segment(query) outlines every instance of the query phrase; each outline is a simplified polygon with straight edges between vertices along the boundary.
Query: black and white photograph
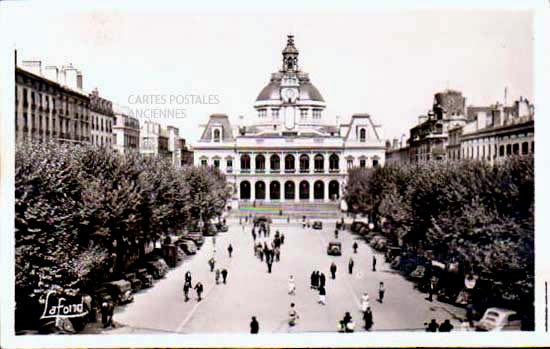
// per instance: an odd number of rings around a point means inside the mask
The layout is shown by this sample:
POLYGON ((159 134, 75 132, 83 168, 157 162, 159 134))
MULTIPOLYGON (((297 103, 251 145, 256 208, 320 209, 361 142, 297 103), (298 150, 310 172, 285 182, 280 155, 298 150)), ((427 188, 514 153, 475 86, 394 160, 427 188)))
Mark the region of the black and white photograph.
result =
MULTIPOLYGON (((535 123, 544 94, 539 82, 545 19, 549 19, 547 2, 527 2, 521 7, 499 7, 491 1, 484 7, 411 6, 369 7, 355 3, 311 5, 235 3, 234 7, 216 2, 1 1, 0 6, 2 45, 0 84, 3 213, 2 220, 2 334, 5 347, 134 345, 263 346, 480 345, 540 344, 548 341, 547 281, 549 273, 546 239, 538 224, 546 222, 537 182, 537 239, 535 235, 535 123)), ((537 178, 543 171, 546 162, 537 160, 537 178)))

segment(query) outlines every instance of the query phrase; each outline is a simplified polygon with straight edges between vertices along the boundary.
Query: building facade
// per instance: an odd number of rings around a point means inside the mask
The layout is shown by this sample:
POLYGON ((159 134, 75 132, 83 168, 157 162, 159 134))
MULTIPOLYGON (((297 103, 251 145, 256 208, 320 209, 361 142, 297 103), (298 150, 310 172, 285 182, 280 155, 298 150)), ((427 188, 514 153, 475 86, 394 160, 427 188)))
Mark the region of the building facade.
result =
POLYGON ((169 161, 175 166, 180 167, 181 163, 182 154, 180 149, 181 145, 179 134, 179 129, 173 126, 162 126, 161 124, 150 121, 145 121, 141 124, 140 131, 140 144, 139 149, 140 153, 146 157, 157 157, 169 161))
POLYGON ((16 66, 15 73, 15 129, 16 141, 36 141, 45 142, 49 141, 69 143, 87 143, 91 141, 90 135, 89 118, 90 97, 82 91, 82 74, 72 66, 65 66, 61 68, 50 66, 43 68, 41 61, 22 61, 22 67, 16 66), (46 71, 51 73, 46 76, 46 71))
POLYGON ((123 108, 116 106, 114 107, 115 119, 115 123, 112 128, 114 136, 114 144, 113 148, 120 153, 125 153, 131 151, 139 152, 140 138, 140 124, 138 119, 129 116, 127 111, 123 108))
POLYGON ((506 107, 498 103, 492 106, 485 111, 479 111, 474 119, 462 127, 453 131, 459 135, 458 140, 459 147, 449 148, 449 154, 452 159, 472 159, 486 161, 492 164, 512 155, 522 155, 534 153, 534 106, 528 100, 521 97, 519 101, 515 101, 512 106, 506 107))
POLYGON ((92 91, 90 95, 90 119, 91 139, 91 143, 100 146, 113 147, 114 139, 112 127, 115 122, 115 117, 113 109, 113 103, 105 98, 100 97, 97 88, 92 91))
POLYGON ((226 174, 236 200, 289 201, 328 201, 338 199, 342 194, 348 168, 382 166, 385 160, 384 149, 380 126, 374 123, 369 114, 354 114, 349 123, 337 126, 326 122, 324 112, 326 105, 321 93, 311 82, 309 76, 300 69, 298 63, 298 52, 291 34, 282 53, 282 68, 277 72, 272 74, 269 83, 261 90, 254 105, 256 111, 255 122, 249 126, 240 125, 233 128, 227 115, 221 114, 211 115, 200 139, 193 147, 195 166, 215 166, 226 174))

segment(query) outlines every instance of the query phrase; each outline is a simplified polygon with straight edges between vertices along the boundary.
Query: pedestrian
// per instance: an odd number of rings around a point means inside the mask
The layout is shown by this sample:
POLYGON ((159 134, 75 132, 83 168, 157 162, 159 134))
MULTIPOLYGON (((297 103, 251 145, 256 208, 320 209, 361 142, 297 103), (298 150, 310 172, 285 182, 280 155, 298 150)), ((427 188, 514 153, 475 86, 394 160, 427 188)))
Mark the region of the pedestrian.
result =
POLYGON ((289 325, 292 326, 296 325, 297 321, 299 318, 299 316, 294 303, 291 303, 291 307, 289 311, 289 325))
POLYGON ((435 319, 432 319, 430 323, 428 324, 426 328, 426 332, 437 332, 438 328, 439 328, 439 324, 437 323, 435 319))
POLYGON ((325 303, 326 295, 326 291, 325 287, 319 287, 319 303, 323 305, 327 304, 325 303))
POLYGON ((316 271, 313 271, 310 277, 311 286, 310 287, 311 289, 315 289, 316 287, 315 288, 315 283, 316 271))
POLYGON ((278 263, 280 260, 280 249, 281 248, 277 247, 275 249, 275 259, 278 263))
POLYGON ((252 233, 253 240, 255 243, 256 239, 256 234, 253 228, 252 233))
POLYGON ((376 271, 376 258, 373 254, 372 266, 372 270, 373 272, 376 271))
POLYGON ((231 258, 233 250, 233 248, 231 244, 230 243, 227 249, 229 254, 229 257, 231 258))
POLYGON ((185 301, 186 303, 189 299, 189 291, 192 287, 191 282, 186 280, 184 283, 183 291, 184 291, 185 301))
POLYGON ((284 240, 285 238, 284 234, 281 234, 281 244, 284 244, 284 240))
POLYGON ((224 268, 221 272, 223 280, 223 283, 226 284, 226 281, 228 273, 227 269, 224 268))
POLYGON ((296 288, 295 281, 293 275, 290 275, 288 281, 288 294, 290 295, 294 295, 296 290, 296 288))
POLYGON ((447 319, 440 325, 439 330, 439 332, 451 332, 454 327, 450 322, 450 321, 451 320, 447 319))
POLYGON ((203 291, 203 286, 201 282, 197 282, 194 288, 197 294, 198 300, 199 301, 201 301, 202 300, 201 295, 203 291))
POLYGON ((220 271, 218 267, 215 272, 215 280, 216 284, 219 284, 220 276, 220 271))
POLYGON ((428 288, 428 293, 429 295, 427 299, 428 300, 431 302, 433 301, 433 296, 435 293, 436 286, 436 282, 435 277, 432 277, 430 280, 430 282, 428 288))
POLYGON ((264 256, 263 251, 260 246, 259 251, 259 256, 261 261, 263 262, 263 254, 264 256))
POLYGON ((317 271, 317 273, 319 281, 319 285, 320 287, 324 287, 326 282, 326 278, 324 273, 317 271))
POLYGON ((267 259, 266 260, 266 261, 268 269, 268 273, 271 273, 272 268, 272 264, 273 262, 271 258, 267 259))
POLYGON ((332 276, 332 279, 335 279, 335 275, 336 275, 337 268, 334 262, 332 262, 330 267, 330 271, 332 276))
POLYGON ((383 303, 383 300, 385 292, 385 287, 383 282, 380 282, 379 285, 379 302, 382 303, 383 303))
POLYGON ((187 271, 185 275, 185 282, 189 282, 191 285, 191 281, 192 277, 190 271, 187 271))
POLYGON ((361 298, 361 311, 364 312, 369 308, 369 296, 367 292, 364 292, 364 293, 361 298))
POLYGON ((111 307, 110 302, 106 301, 104 301, 101 306, 102 322, 104 328, 106 328, 112 326, 112 322, 111 307))
POLYGON ((214 257, 211 257, 208 262, 208 263, 210 267, 210 271, 213 272, 214 272, 215 262, 215 261, 214 257))
POLYGON ((354 262, 352 258, 350 257, 348 265, 348 269, 350 275, 351 274, 353 273, 354 262))
POLYGON ((358 245, 356 241, 354 241, 353 246, 352 245, 355 254, 357 253, 358 245))
POLYGON ((365 329, 369 332, 373 325, 373 317, 372 312, 370 307, 367 307, 367 308, 363 315, 363 319, 365 323, 365 329))
POLYGON ((353 320, 352 317, 349 312, 346 312, 344 317, 342 321, 341 322, 343 329, 346 332, 353 332, 354 328, 353 320))
POLYGON ((312 288, 317 289, 318 289, 319 285, 319 271, 314 271, 314 278, 313 282, 314 281, 313 285, 314 287, 312 288))
POLYGON ((337 228, 334 232, 335 239, 338 239, 338 231, 337 228))
POLYGON ((250 325, 251 334, 257 334, 259 331, 259 324, 255 316, 253 316, 250 325))

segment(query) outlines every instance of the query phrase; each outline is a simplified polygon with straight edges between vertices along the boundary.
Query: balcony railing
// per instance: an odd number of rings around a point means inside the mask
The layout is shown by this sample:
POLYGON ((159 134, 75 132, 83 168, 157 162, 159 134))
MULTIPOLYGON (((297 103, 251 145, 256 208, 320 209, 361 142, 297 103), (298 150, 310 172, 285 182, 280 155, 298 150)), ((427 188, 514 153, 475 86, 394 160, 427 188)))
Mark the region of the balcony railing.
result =
POLYGON ((271 169, 270 172, 273 173, 280 173, 280 169, 271 169))
POLYGON ((340 171, 341 170, 337 168, 336 168, 329 169, 329 172, 332 173, 339 173, 340 171))
POLYGON ((301 168, 300 171, 300 173, 308 173, 310 172, 309 168, 301 168))
POLYGON ((255 171, 257 173, 265 173, 265 169, 260 169, 256 168, 255 171))
POLYGON ((249 173, 252 171, 249 169, 241 169, 241 173, 249 173))
POLYGON ((296 170, 294 169, 285 169, 285 173, 295 173, 296 170))
POLYGON ((323 173, 324 171, 324 169, 322 168, 315 168, 314 173, 323 173))

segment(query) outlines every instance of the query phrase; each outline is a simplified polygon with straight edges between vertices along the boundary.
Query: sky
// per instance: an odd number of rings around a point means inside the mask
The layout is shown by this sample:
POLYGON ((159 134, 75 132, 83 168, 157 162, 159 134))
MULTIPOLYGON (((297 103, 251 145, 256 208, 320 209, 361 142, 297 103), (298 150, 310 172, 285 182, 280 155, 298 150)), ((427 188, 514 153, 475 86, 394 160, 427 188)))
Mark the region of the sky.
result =
POLYGON ((19 60, 37 59, 48 65, 63 65, 70 62, 83 72, 85 91, 97 87, 101 95, 120 105, 129 107, 131 113, 149 115, 157 113, 151 120, 180 127, 180 135, 192 143, 200 137, 201 127, 212 113, 226 113, 232 122, 238 122, 241 114, 247 124, 255 120, 253 104, 259 92, 267 84, 272 73, 280 69, 287 34, 293 33, 299 53, 299 65, 322 94, 327 104, 324 118, 326 123, 347 122, 353 113, 369 113, 376 124, 381 124, 385 140, 407 134, 419 117, 431 108, 434 94, 447 88, 462 91, 468 105, 487 105, 504 100, 504 88, 508 89, 508 104, 522 96, 533 101, 533 15, 530 11, 484 10, 471 11, 442 9, 437 10, 321 9, 290 8, 243 10, 221 10, 182 7, 170 2, 169 6, 147 7, 112 7, 105 3, 100 7, 68 7, 63 11, 54 6, 44 6, 38 11, 25 3, 12 6, 6 19, 19 60))

